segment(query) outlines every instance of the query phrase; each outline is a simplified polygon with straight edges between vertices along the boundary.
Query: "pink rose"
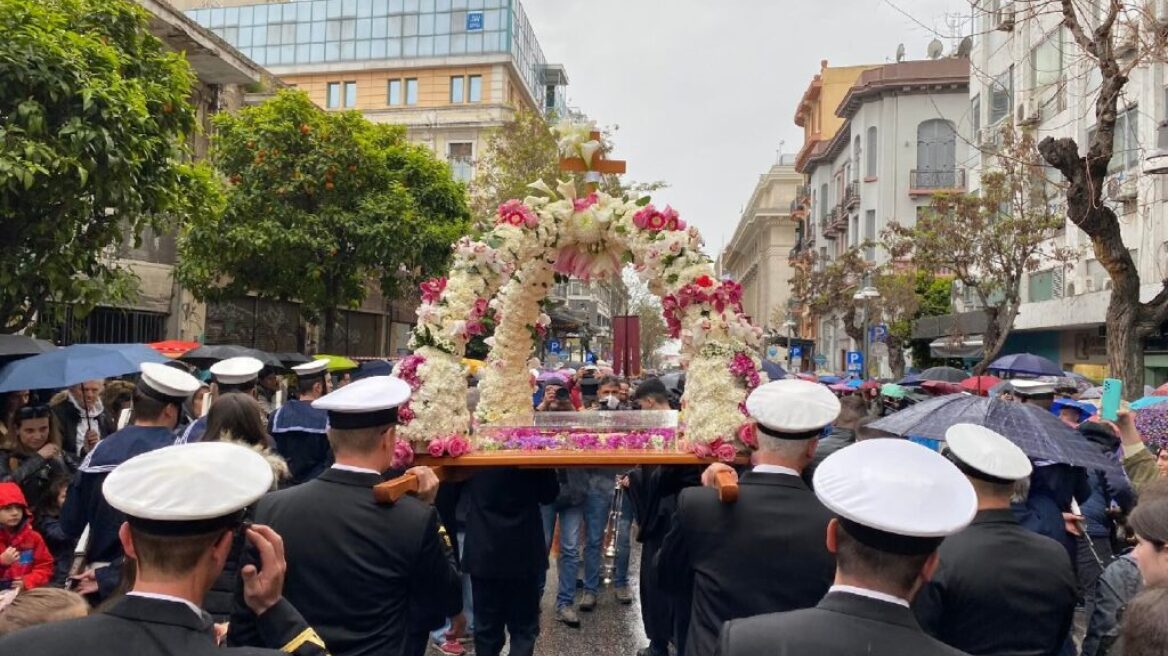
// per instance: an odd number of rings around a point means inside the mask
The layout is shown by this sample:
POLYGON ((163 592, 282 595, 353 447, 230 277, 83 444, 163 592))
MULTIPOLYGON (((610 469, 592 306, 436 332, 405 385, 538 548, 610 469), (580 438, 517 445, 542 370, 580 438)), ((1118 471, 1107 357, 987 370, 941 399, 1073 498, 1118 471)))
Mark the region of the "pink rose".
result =
POLYGON ((662 214, 654 211, 647 219, 647 228, 653 231, 662 231, 667 225, 667 218, 662 214))
POLYGON ((573 208, 575 212, 581 212, 598 203, 598 196, 596 192, 591 192, 586 197, 579 199, 573 200, 573 208))
POLYGON ((746 422, 737 430, 737 436, 740 442, 751 448, 758 448, 757 431, 756 425, 752 422, 746 422))
POLYGON ((482 321, 477 319, 473 319, 466 322, 466 335, 470 337, 480 336, 486 333, 485 327, 482 321))
POLYGON ((693 454, 700 458, 708 458, 713 455, 713 451, 708 443, 696 442, 692 446, 693 454))
POLYGON ((516 199, 512 199, 500 205, 498 211, 498 218, 497 223, 503 224, 503 223, 518 227, 527 227, 532 228, 537 226, 539 220, 537 215, 521 201, 516 199))
MULTIPOLYGON (((399 425, 405 425, 410 423, 416 416, 409 403, 409 401, 398 408, 397 415, 399 425)), ((398 442, 399 445, 402 442, 398 442)))
POLYGON ((731 443, 723 443, 714 448, 714 453, 719 460, 723 462, 733 462, 737 454, 737 452, 731 443))
POLYGON ((414 459, 414 453, 410 441, 400 439, 395 442, 394 457, 390 468, 398 469, 402 469, 406 468, 412 464, 414 459))
POLYGON ((469 452, 470 448, 469 442, 462 436, 455 435, 448 438, 446 446, 448 452, 451 457, 459 457, 469 452))
POLYGON ((488 308, 488 300, 484 298, 477 298, 472 310, 472 316, 480 318, 485 316, 488 308))
POLYGON ((446 287, 447 281, 446 277, 440 277, 425 281, 420 285, 421 299, 424 303, 436 303, 440 298, 442 293, 446 287))
POLYGON ((428 443, 427 450, 430 456, 435 457, 441 457, 443 454, 446 448, 444 441, 440 438, 435 438, 428 443))

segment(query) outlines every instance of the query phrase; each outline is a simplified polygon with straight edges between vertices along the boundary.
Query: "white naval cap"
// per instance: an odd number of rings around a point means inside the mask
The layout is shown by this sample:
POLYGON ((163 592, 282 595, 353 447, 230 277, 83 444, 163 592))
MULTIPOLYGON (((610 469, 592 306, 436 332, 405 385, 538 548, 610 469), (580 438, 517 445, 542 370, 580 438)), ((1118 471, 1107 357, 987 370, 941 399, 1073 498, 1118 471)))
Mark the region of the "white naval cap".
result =
POLYGON ((291 368, 294 373, 301 379, 311 378, 317 376, 322 376, 326 373, 328 365, 328 360, 322 359, 298 365, 291 368))
POLYGON ((248 356, 239 356, 222 360, 210 366, 210 372, 217 383, 228 385, 243 385, 255 381, 264 365, 259 359, 248 356))
POLYGON ((1015 394, 1023 396, 1034 396, 1053 395, 1055 392, 1055 382, 1027 379, 1012 379, 1010 382, 1011 387, 1015 394))
POLYGON ((140 364, 141 375, 138 387, 141 392, 155 399, 168 403, 182 403, 202 386, 200 381, 188 373, 174 367, 159 363, 147 363, 140 364))
POLYGON ((394 376, 371 376, 353 382, 314 401, 312 407, 328 411, 330 427, 340 429, 354 429, 397 424, 397 408, 409 400, 412 388, 404 381, 394 376))
POLYGON ((944 457, 928 448, 903 439, 879 438, 862 441, 839 450, 828 456, 815 471, 813 485, 816 495, 825 506, 839 517, 844 530, 858 541, 878 550, 905 555, 920 555, 932 553, 944 537, 962 529, 972 520, 977 510, 977 498, 971 483, 960 470, 944 457))
POLYGON ((995 483, 1010 483, 1028 477, 1033 470, 1029 459, 1019 447, 997 432, 983 426, 967 423, 958 423, 948 428, 944 434, 947 446, 946 454, 955 465, 968 475, 995 483))
POLYGON ((841 407, 839 399, 823 385, 798 379, 785 379, 766 383, 755 389, 746 400, 746 408, 749 415, 756 420, 760 433, 783 439, 807 439, 813 437, 838 417, 841 407))
POLYGON ((114 469, 103 482, 102 493, 109 505, 126 514, 129 524, 147 533, 163 535, 196 535, 229 528, 242 522, 244 510, 271 489, 274 473, 265 458, 251 449, 227 442, 200 442, 165 447, 131 458, 114 469))

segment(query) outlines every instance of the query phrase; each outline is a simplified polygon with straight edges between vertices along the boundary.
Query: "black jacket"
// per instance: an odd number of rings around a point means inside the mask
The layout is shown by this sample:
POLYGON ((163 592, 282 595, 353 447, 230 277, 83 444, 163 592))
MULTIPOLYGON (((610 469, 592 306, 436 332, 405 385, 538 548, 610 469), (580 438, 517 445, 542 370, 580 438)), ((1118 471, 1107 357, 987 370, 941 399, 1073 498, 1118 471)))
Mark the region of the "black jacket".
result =
POLYGON ((945 539, 938 551, 939 565, 934 575, 913 600, 913 609, 924 630, 946 643, 971 654, 1009 654, 1015 656, 1057 655, 1069 633, 1077 595, 1077 583, 1069 557, 1056 541, 1022 528, 1008 510, 981 510, 966 529, 945 539))
MULTIPOLYGON (((74 456, 78 454, 77 433, 78 425, 82 421, 81 413, 69 398, 65 398, 62 402, 52 406, 52 411, 56 418, 58 427, 61 432, 62 444, 62 450, 66 453, 74 456)), ((117 430, 114 420, 104 411, 92 420, 94 428, 103 439, 117 430)), ((81 453, 88 451, 83 447, 81 453)))
POLYGON ((297 656, 318 656, 328 653, 312 640, 303 641, 294 649, 290 646, 310 630, 303 618, 287 601, 282 601, 261 616, 257 624, 264 648, 223 649, 216 646, 209 617, 199 617, 185 603, 128 596, 115 603, 111 608, 84 618, 45 624, 22 630, 0 639, 0 654, 51 656, 73 656, 80 653, 90 656, 213 656, 281 654, 293 654, 297 656), (286 647, 289 651, 276 651, 286 647))
POLYGON ((463 547, 463 569, 473 577, 505 579, 524 578, 540 575, 548 568, 547 550, 539 505, 551 504, 559 494, 559 487, 554 470, 522 470, 514 468, 498 468, 477 472, 466 485, 463 491, 467 506, 466 527, 466 542, 463 547))
POLYGON ((892 656, 960 656, 964 654, 923 633, 909 609, 896 604, 844 592, 834 592, 827 595, 816 607, 790 612, 769 614, 728 622, 722 629, 716 654, 720 656, 892 656))
POLYGON ((855 443, 855 431, 847 428, 834 427, 827 435, 819 439, 814 455, 811 461, 802 473, 802 478, 811 488, 815 470, 828 456, 845 447, 855 443))
POLYGON ((692 608, 686 648, 686 656, 708 656, 714 652, 720 627, 727 620, 811 607, 823 597, 833 580, 836 562, 825 546, 826 528, 831 516, 798 476, 785 474, 748 472, 741 478, 738 502, 724 505, 712 488, 690 488, 680 493, 675 521, 657 557, 656 567, 662 589, 681 594, 692 576, 692 608))
POLYGON ((30 508, 40 507, 54 480, 61 478, 71 478, 77 469, 79 463, 76 458, 66 453, 47 460, 38 454, 27 454, 12 450, 0 450, 0 482, 9 481, 17 483, 20 487, 30 508))
MULTIPOLYGON (((269 525, 283 537, 288 570, 283 594, 321 635, 335 656, 368 656, 398 653, 405 639, 411 607, 424 616, 445 612, 451 586, 457 585, 458 573, 449 563, 441 545, 437 512, 430 506, 408 495, 392 505, 377 504, 370 489, 381 480, 381 475, 329 468, 313 481, 266 495, 255 507, 255 522, 269 525)), ((253 613, 244 605, 241 581, 237 587, 228 640, 231 645, 261 645, 253 613)), ((254 562, 255 554, 247 552, 243 563, 254 562)))
POLYGON ((629 473, 629 486, 627 492, 630 497, 638 526, 637 538, 639 542, 663 538, 670 528, 677 503, 677 496, 683 488, 700 486, 702 467, 643 465, 635 468, 629 473))

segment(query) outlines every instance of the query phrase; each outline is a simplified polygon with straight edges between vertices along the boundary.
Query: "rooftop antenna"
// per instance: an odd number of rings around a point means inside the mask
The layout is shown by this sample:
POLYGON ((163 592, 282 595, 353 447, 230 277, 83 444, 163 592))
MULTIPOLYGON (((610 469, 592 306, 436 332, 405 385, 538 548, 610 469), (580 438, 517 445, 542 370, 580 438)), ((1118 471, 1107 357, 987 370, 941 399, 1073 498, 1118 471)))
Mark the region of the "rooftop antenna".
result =
POLYGON ((896 62, 899 63, 903 61, 905 56, 905 47, 903 43, 899 43, 896 52, 896 62))
POLYGON ((783 151, 785 144, 785 140, 779 140, 779 147, 777 153, 776 164, 782 164, 783 151))
POLYGON ((932 60, 939 59, 943 53, 943 43, 938 39, 934 39, 928 44, 927 51, 927 57, 932 60))

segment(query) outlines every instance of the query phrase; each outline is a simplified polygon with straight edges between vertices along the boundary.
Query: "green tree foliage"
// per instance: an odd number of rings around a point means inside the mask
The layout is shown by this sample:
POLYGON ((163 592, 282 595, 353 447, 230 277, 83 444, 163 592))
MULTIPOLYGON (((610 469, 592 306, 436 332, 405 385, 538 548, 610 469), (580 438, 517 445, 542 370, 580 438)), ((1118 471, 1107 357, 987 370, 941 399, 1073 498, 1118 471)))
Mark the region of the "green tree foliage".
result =
POLYGON ((1021 305, 1021 285, 1029 274, 1044 266, 1062 266, 1073 254, 1051 243, 1053 232, 1063 227, 1063 217, 1050 211, 1043 167, 1031 135, 1005 131, 1002 149, 982 173, 980 193, 959 195, 942 194, 934 198, 930 211, 925 212, 912 227, 894 223, 884 232, 884 245, 895 257, 912 261, 917 267, 950 275, 975 292, 985 314, 987 326, 983 339, 986 356, 973 370, 979 375, 997 357, 1010 332, 1021 305))
POLYGON ((10 331, 53 320, 53 312, 69 304, 82 315, 98 303, 129 299, 136 288, 136 278, 108 257, 110 249, 127 240, 137 240, 147 225, 163 231, 191 216, 214 214, 218 197, 217 184, 207 170, 183 163, 185 138, 195 126, 195 114, 187 99, 196 80, 183 56, 165 50, 161 42, 147 31, 147 13, 132 2, 123 0, 0 0, 0 201, 0 330, 10 331))
POLYGON ((494 216, 499 205, 512 198, 523 198, 531 193, 527 185, 540 179, 550 184, 559 176, 557 142, 544 118, 538 113, 525 109, 519 109, 514 119, 490 133, 483 153, 476 164, 476 176, 471 185, 471 207, 476 221, 493 224, 494 216))
POLYGON ((213 161, 231 185, 224 214, 198 217, 183 234, 180 244, 182 258, 177 273, 185 285, 205 298, 224 298, 252 292, 264 297, 298 300, 308 319, 324 323, 323 348, 332 348, 337 307, 356 307, 365 299, 368 285, 376 279, 385 298, 393 298, 423 278, 439 274, 448 262, 450 244, 466 232, 470 220, 463 186, 452 179, 449 167, 423 146, 408 143, 402 127, 371 123, 356 112, 326 112, 318 109, 302 91, 286 90, 261 105, 216 118, 217 136, 213 161))

